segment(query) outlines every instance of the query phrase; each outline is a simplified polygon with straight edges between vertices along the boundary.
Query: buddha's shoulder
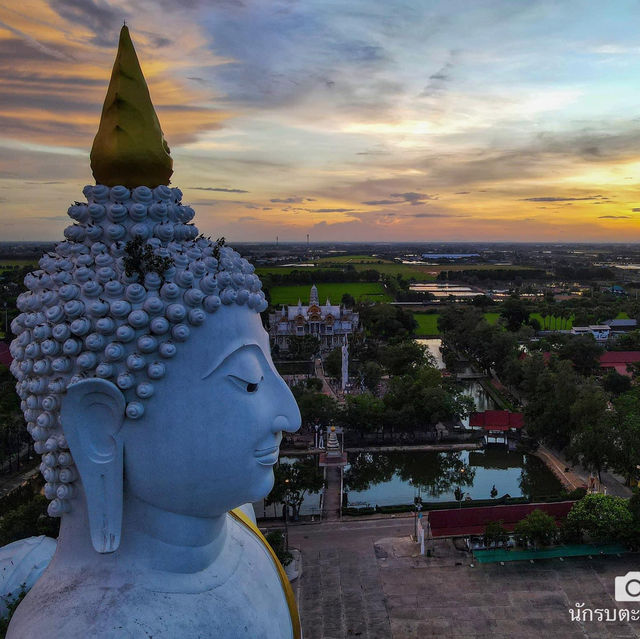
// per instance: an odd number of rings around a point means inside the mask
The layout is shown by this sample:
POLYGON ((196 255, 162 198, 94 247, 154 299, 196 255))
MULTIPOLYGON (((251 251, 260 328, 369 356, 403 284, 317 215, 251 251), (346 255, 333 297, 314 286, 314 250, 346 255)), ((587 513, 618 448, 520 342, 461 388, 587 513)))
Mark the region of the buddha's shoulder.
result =
POLYGON ((8 639, 30 639, 41 634, 45 628, 56 629, 55 636, 63 637, 90 636, 98 638, 152 636, 159 638, 190 637, 258 638, 279 639, 292 636, 291 617, 279 571, 264 541, 243 522, 229 515, 229 537, 224 560, 215 564, 201 574, 185 581, 159 584, 154 588, 140 576, 121 580, 108 573, 92 574, 63 571, 53 571, 37 582, 15 613, 8 639), (222 574, 216 575, 219 563, 223 563, 222 574))

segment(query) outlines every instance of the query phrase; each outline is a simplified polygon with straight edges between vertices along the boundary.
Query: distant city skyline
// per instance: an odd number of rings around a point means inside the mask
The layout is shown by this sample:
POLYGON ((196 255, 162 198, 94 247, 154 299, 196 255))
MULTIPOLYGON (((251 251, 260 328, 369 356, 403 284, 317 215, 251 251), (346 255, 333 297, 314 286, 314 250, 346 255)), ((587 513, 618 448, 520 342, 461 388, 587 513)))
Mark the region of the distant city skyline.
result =
POLYGON ((640 46, 637 41, 640 5, 630 1, 474 1, 422 2, 231 0, 212 3, 196 0, 119 1, 95 0, 26 0, 0 7, 0 240, 56 240, 69 221, 65 211, 92 179, 88 162, 123 20, 128 23, 174 162, 173 185, 181 188, 202 233, 236 242, 273 241, 349 241, 461 241, 640 242, 640 46))

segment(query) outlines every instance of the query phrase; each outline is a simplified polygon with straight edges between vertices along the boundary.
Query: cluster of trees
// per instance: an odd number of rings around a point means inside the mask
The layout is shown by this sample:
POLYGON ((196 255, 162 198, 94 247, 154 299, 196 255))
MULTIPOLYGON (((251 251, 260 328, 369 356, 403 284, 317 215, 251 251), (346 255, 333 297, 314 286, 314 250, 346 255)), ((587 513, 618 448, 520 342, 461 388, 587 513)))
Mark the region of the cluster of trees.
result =
POLYGON ((554 335, 534 343, 528 343, 528 349, 538 348, 525 355, 520 345, 530 337, 529 305, 514 297, 502 303, 500 322, 492 326, 487 323, 478 308, 454 306, 444 309, 438 322, 447 346, 473 357, 486 372, 494 371, 523 403, 527 432, 538 440, 566 451, 572 461, 579 462, 598 475, 608 467, 620 473, 630 482, 637 473, 636 467, 640 462, 640 389, 632 387, 630 378, 612 371, 601 377, 595 377, 600 373, 599 358, 603 350, 590 336, 554 335))
POLYGON ((23 414, 20 408, 20 401, 15 389, 15 380, 8 369, 0 364, 0 472, 12 472, 21 469, 21 458, 33 452, 32 448, 33 442, 26 428, 23 414))
POLYGON ((387 304, 377 304, 373 305, 364 305, 359 308, 360 318, 361 323, 368 336, 375 341, 381 341, 401 338, 411 335, 417 326, 417 323, 410 312, 405 311, 400 307, 387 304))
POLYGON ((608 373, 601 382, 592 377, 587 377, 581 373, 590 368, 585 366, 586 360, 574 359, 582 364, 575 365, 569 358, 563 360, 553 355, 547 359, 541 354, 535 354, 518 363, 517 375, 511 370, 512 383, 514 376, 518 381, 517 387, 525 401, 524 415, 527 432, 537 439, 557 448, 565 449, 572 461, 581 463, 589 470, 599 475, 603 470, 610 468, 621 474, 630 482, 637 472, 636 467, 640 460, 640 389, 631 386, 629 378, 613 372, 608 373))
MULTIPOLYGON (((558 542, 568 543, 583 542, 611 543, 618 542, 624 543, 634 549, 640 545, 640 493, 636 492, 630 500, 604 494, 588 494, 574 504, 561 526, 557 525, 554 518, 538 508, 516 524, 513 534, 517 544, 525 548, 531 546, 536 548, 548 546, 558 542)), ((509 534, 500 522, 488 522, 483 536, 484 546, 500 546, 507 542, 509 534)))
POLYGON ((500 376, 510 361, 518 357, 518 335, 510 331, 504 330, 503 324, 491 325, 486 321, 481 311, 474 307, 450 306, 444 309, 439 318, 438 323, 439 329, 443 335, 445 349, 453 349, 474 358, 487 373, 494 369, 500 376))
MULTIPOLYGON (((322 394, 312 380, 293 389, 301 411, 303 423, 308 425, 336 423, 360 434, 381 432, 386 433, 412 433, 431 430, 437 422, 457 419, 468 415, 473 409, 473 400, 461 393, 455 385, 445 379, 427 355, 424 347, 409 339, 383 343, 370 340, 353 348, 357 356, 351 372, 356 378, 360 378, 366 391, 360 394, 347 396, 345 403, 342 407, 331 398, 322 394)), ((341 366, 340 350, 336 349, 326 360, 325 369, 329 375, 339 377, 341 366)))

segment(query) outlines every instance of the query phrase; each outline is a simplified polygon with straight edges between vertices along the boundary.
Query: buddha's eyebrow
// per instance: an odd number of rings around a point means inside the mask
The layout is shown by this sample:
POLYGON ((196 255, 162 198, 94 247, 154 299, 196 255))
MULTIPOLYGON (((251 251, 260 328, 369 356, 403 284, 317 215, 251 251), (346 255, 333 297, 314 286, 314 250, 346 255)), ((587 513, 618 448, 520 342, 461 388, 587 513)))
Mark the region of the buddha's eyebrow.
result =
POLYGON ((240 351, 247 349, 251 349, 254 353, 257 350, 264 357, 261 346, 256 341, 251 341, 249 342, 245 342, 233 344, 230 348, 225 350, 219 357, 215 359, 212 365, 202 377, 204 380, 212 374, 231 357, 240 351))

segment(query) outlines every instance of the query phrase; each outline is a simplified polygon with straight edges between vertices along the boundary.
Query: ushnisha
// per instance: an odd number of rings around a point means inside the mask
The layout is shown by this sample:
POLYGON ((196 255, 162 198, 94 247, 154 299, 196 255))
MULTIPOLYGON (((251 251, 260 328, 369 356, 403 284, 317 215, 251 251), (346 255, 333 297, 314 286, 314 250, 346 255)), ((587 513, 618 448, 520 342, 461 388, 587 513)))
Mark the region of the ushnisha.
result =
POLYGON ((18 306, 22 313, 12 322, 12 330, 17 336, 11 345, 12 372, 18 381, 17 388, 36 452, 43 455, 40 467, 46 481, 45 494, 52 501, 48 510, 52 517, 69 511, 77 474, 62 431, 58 410, 61 396, 70 385, 84 378, 97 376, 114 382, 126 397, 126 416, 135 420, 143 415, 145 401, 154 394, 154 381, 164 376, 166 363, 190 335, 191 327, 200 325, 223 304, 245 305, 259 313, 268 307, 258 279, 253 266, 231 249, 199 236, 197 228, 190 223, 195 211, 181 204, 181 190, 160 185, 152 190, 144 186, 132 189, 99 185, 85 187, 86 204, 75 203, 67 213, 77 222, 65 230, 66 241, 58 244, 55 253, 40 258, 40 269, 29 274, 24 281, 29 291, 18 296, 18 306), (125 262, 129 242, 137 239, 157 257, 168 259, 165 272, 127 272, 125 262))

